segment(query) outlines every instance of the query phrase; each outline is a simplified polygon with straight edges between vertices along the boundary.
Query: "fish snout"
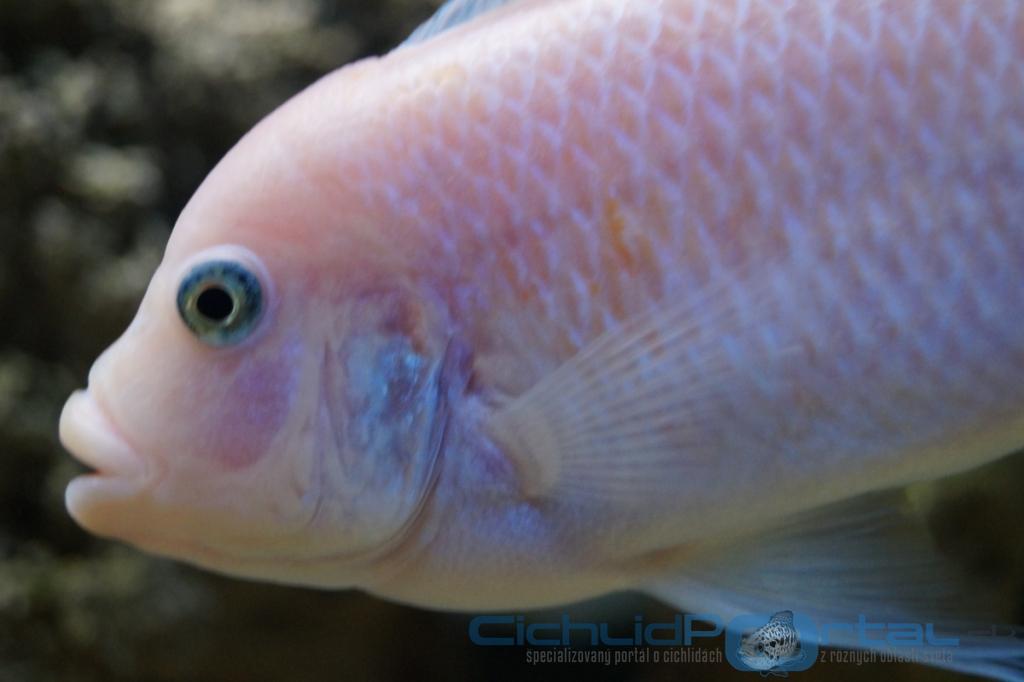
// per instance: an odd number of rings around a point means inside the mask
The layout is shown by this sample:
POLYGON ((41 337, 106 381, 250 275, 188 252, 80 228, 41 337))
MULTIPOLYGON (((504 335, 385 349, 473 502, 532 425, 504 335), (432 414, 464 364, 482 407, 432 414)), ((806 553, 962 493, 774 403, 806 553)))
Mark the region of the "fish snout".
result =
POLYGON ((59 438, 64 447, 79 461, 94 470, 71 481, 65 493, 65 504, 70 514, 81 526, 100 534, 111 534, 111 523, 118 514, 120 504, 137 495, 147 479, 146 461, 128 444, 95 397, 89 390, 78 390, 70 397, 64 407, 59 421, 59 438))

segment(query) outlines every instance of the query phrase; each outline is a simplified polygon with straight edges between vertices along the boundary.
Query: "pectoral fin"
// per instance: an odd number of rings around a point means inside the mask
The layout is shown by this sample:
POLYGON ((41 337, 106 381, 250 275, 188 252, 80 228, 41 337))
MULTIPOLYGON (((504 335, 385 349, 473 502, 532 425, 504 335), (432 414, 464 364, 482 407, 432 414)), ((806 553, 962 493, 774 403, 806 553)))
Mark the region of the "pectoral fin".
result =
POLYGON ((684 491, 679 482, 708 472, 702 470, 722 455, 722 438, 728 428, 729 400, 758 378, 758 365, 776 369, 804 351, 795 337, 762 344, 758 329, 780 312, 779 299, 750 270, 705 286, 701 292, 651 308, 605 333, 523 394, 494 412, 491 422, 492 431, 518 469, 525 496, 588 500, 630 508, 645 505, 656 495, 678 496, 684 491))

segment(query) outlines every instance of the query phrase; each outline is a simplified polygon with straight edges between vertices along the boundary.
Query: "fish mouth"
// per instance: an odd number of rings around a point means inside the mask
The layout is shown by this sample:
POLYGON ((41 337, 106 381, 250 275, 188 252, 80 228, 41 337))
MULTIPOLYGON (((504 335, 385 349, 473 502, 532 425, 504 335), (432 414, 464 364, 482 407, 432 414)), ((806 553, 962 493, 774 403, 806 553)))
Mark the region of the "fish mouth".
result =
POLYGON ((98 401, 88 390, 75 391, 64 406, 59 422, 59 437, 65 448, 80 462, 94 471, 72 479, 65 492, 65 504, 70 514, 79 525, 97 534, 109 535, 117 534, 115 528, 124 523, 123 504, 137 495, 147 478, 145 462, 120 434, 98 401))

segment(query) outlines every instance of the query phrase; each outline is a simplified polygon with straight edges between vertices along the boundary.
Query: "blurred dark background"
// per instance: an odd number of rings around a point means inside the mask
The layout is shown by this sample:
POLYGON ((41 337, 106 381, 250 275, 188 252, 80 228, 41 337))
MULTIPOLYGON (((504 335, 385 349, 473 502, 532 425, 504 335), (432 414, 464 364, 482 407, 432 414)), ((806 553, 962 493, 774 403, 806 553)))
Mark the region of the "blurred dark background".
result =
MULTIPOLYGON (((320 592, 226 580, 87 536, 63 511, 63 488, 80 467, 64 454, 56 438, 56 421, 65 396, 84 383, 88 366, 128 323, 163 249, 176 215, 207 172, 244 131, 283 100, 328 71, 352 59, 389 50, 435 9, 440 0, 0 0, 0 680, 279 680, 516 679, 560 676, 632 680, 751 679, 725 665, 527 666, 521 649, 473 647, 466 636, 469 616, 433 613, 389 604, 355 592, 320 592)), ((1020 604, 1024 467, 1019 456, 950 485, 938 514, 946 542, 970 566, 1020 604)), ((808 679, 958 679, 962 677, 914 666, 821 665, 799 676, 808 679)), ((580 617, 597 614, 628 626, 634 614, 670 619, 675 610, 638 595, 625 595, 571 610, 580 617)))

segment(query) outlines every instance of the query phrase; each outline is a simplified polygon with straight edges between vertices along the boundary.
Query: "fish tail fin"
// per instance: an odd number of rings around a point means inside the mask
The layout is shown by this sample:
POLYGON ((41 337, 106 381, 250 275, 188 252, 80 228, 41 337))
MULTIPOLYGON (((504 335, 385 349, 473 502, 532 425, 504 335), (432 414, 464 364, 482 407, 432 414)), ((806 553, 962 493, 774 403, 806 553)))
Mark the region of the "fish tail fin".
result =
POLYGON ((742 615, 790 610, 814 623, 816 642, 801 630, 801 644, 807 654, 817 656, 818 646, 859 649, 1000 680, 1024 682, 1024 627, 1003 624, 1020 616, 1006 612, 1012 608, 935 547, 924 512, 905 489, 866 495, 789 518, 769 531, 734 538, 702 551, 676 575, 648 588, 654 595, 691 612, 713 614, 727 623, 742 615))

